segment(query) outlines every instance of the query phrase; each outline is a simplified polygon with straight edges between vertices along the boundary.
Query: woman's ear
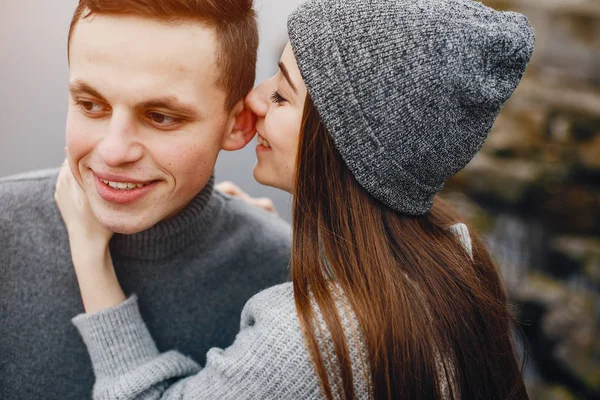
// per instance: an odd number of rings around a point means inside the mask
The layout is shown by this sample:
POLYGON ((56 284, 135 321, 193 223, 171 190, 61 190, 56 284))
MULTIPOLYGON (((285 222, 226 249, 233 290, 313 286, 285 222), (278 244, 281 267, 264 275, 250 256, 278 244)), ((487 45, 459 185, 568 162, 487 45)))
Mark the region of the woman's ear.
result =
POLYGON ((253 138, 256 132, 255 124, 256 125, 257 116, 245 106, 242 99, 234 108, 232 112, 234 120, 233 126, 228 130, 224 138, 222 145, 222 150, 232 151, 241 149, 247 145, 253 138))

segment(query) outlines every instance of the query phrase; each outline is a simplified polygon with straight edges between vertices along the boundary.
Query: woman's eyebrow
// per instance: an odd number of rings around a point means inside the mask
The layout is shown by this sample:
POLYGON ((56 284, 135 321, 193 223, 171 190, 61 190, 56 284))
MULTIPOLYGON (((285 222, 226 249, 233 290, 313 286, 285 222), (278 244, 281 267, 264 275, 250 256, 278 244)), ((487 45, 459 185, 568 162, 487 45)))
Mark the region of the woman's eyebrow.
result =
POLYGON ((286 67, 283 62, 279 62, 279 64, 278 64, 281 71, 287 81, 295 93, 298 94, 297 88, 296 87, 293 83, 291 79, 288 71, 286 67))

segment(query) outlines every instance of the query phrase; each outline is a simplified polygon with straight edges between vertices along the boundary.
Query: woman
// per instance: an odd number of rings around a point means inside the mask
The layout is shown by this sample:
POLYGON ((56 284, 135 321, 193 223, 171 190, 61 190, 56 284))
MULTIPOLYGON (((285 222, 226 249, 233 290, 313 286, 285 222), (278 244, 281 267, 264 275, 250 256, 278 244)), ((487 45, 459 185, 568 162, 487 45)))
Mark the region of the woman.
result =
POLYGON ((515 13, 499 13, 471 0, 417 0, 410 2, 387 0, 310 0, 299 7, 288 19, 289 43, 282 55, 279 73, 249 93, 246 104, 258 117, 257 163, 254 173, 258 181, 293 193, 293 249, 291 263, 292 282, 267 289, 253 297, 242 311, 240 332, 229 349, 210 349, 204 369, 177 352, 159 353, 139 314, 135 296, 126 299, 115 276, 107 244, 111 235, 96 223, 78 188, 65 168, 60 175, 56 196, 71 239, 73 258, 83 297, 104 305, 104 311, 77 316, 73 321, 86 341, 97 377, 94 394, 97 399, 307 399, 319 398, 434 399, 527 399, 510 331, 512 320, 497 271, 481 241, 445 203, 435 197, 449 177, 464 167, 481 147, 501 107, 516 88, 533 51, 533 33, 525 17, 515 13))

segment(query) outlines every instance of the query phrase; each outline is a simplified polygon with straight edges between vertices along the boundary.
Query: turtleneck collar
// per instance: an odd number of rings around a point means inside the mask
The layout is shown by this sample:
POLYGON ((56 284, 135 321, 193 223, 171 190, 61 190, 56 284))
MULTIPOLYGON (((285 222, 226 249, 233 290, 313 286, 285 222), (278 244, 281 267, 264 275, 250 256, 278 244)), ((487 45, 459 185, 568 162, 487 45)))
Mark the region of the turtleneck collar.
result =
POLYGON ((199 240, 200 236, 208 233, 207 225, 214 216, 212 212, 205 212, 208 204, 213 194, 214 180, 214 174, 200 193, 179 213, 170 219, 163 221, 144 231, 131 235, 115 234, 111 242, 111 252, 115 255, 127 258, 133 258, 151 260, 163 258, 182 250, 193 242, 199 240))

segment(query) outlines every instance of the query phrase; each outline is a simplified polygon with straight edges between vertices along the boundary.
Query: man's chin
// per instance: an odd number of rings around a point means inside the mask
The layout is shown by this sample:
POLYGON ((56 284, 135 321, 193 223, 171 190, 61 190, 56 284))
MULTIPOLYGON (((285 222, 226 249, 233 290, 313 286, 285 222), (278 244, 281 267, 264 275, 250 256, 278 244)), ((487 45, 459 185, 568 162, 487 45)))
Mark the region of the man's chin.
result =
POLYGON ((118 226, 114 227, 106 227, 110 230, 116 234, 131 235, 136 234, 149 228, 151 227, 145 227, 141 228, 139 227, 121 226, 118 226))
POLYGON ((105 205, 93 198, 88 198, 92 212, 100 224, 106 229, 114 233, 130 235, 145 231, 160 221, 156 219, 156 215, 148 210, 143 208, 138 210, 131 208, 124 210, 116 209, 105 205))
POLYGON ((132 235, 146 230, 150 228, 155 225, 158 221, 153 221, 141 222, 142 218, 123 218, 99 217, 98 219, 101 225, 112 232, 119 234, 132 235))

